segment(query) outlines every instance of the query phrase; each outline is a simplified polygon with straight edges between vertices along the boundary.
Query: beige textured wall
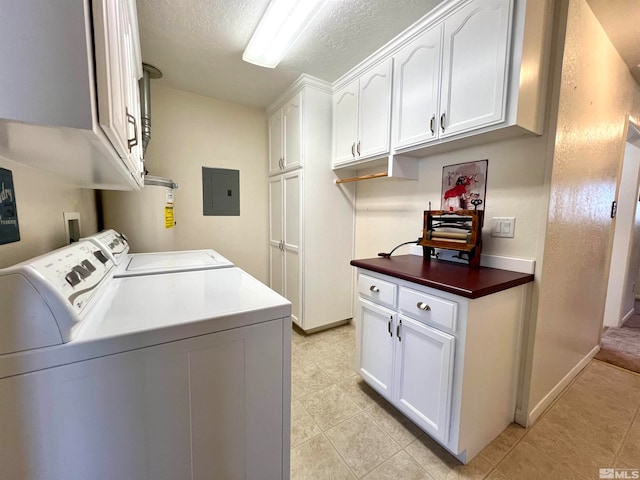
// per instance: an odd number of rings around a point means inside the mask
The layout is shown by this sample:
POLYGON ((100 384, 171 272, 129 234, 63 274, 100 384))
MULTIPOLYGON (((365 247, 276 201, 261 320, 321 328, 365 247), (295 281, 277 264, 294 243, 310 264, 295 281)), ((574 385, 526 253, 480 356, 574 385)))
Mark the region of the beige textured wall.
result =
POLYGON ((556 393, 552 390, 598 345, 605 299, 613 230, 609 214, 612 201, 615 197, 616 180, 625 143, 625 124, 627 115, 632 114, 637 118, 640 113, 640 90, 584 0, 571 0, 562 4, 568 11, 565 48, 559 87, 559 104, 549 202, 549 213, 542 269, 528 409, 530 413, 556 393))
POLYGON ((61 247, 66 244, 63 212, 67 211, 80 213, 81 235, 88 235, 97 232, 97 217, 94 191, 76 188, 63 179, 51 174, 24 166, 0 157, 0 167, 12 171, 15 191, 21 240, 10 244, 0 245, 0 268, 6 267, 61 247))
POLYGON ((264 110, 243 106, 156 85, 152 82, 152 138, 147 151, 147 168, 152 175, 168 177, 177 182, 179 186, 175 193, 175 246, 176 250, 207 248, 214 249, 263 282, 268 282, 268 251, 267 154, 268 150, 267 119, 264 110), (240 171, 240 216, 202 216, 202 166, 206 167, 236 169, 240 171))

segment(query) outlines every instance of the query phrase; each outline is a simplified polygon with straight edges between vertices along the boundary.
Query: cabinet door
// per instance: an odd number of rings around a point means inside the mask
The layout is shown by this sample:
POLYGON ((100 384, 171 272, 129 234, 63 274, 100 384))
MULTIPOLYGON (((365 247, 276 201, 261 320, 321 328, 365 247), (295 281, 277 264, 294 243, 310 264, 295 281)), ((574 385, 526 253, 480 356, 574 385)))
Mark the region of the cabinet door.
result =
POLYGON ((279 109, 270 116, 268 121, 269 139, 269 173, 274 174, 280 172, 283 167, 283 149, 282 138, 283 134, 282 129, 282 109, 279 109))
POLYGON ((124 42, 125 26, 123 22, 125 7, 122 0, 113 1, 103 0, 98 0, 93 3, 94 35, 96 62, 96 79, 98 98, 98 120, 101 127, 121 158, 127 158, 129 153, 128 142, 126 71, 126 54, 124 42))
POLYGON ((360 347, 357 361, 358 371, 365 381, 380 394, 391 401, 391 393, 393 377, 394 343, 394 330, 396 314, 391 310, 374 304, 359 297, 358 301, 357 334, 360 347))
POLYGON ((284 258, 282 242, 283 228, 284 224, 283 217, 284 212, 283 205, 283 180, 282 175, 269 179, 269 237, 270 287, 277 292, 284 296, 284 258))
POLYGON ((302 326, 302 271, 301 252, 302 230, 302 192, 303 184, 302 172, 298 171, 283 175, 283 203, 284 207, 283 228, 284 280, 284 295, 292 304, 292 320, 302 326))
POLYGON ((439 128, 438 108, 441 55, 442 25, 440 25, 426 32, 406 46, 394 57, 394 87, 393 145, 396 149, 436 139, 439 128))
POLYGON ((135 1, 123 0, 120 12, 122 29, 121 44, 121 49, 123 53, 123 72, 124 82, 123 89, 125 93, 125 112, 127 119, 127 130, 128 154, 125 159, 129 164, 129 170, 135 175, 143 175, 143 156, 140 98, 139 80, 142 76, 141 56, 137 39, 137 22, 135 1))
POLYGON ((360 78, 358 104, 358 141, 356 147, 356 155, 362 158, 389 152, 390 132, 391 91, 392 59, 388 59, 360 78))
POLYGON ((356 81, 337 92, 333 98, 333 132, 334 154, 333 163, 334 165, 354 160, 356 157, 356 143, 358 120, 357 122, 358 96, 358 81, 356 81))
POLYGON ((284 169, 289 169, 298 167, 302 165, 302 102, 302 93, 300 92, 286 103, 282 109, 283 123, 283 143, 284 147, 283 151, 284 165, 284 169))
POLYGON ((443 63, 441 109, 441 138, 504 121, 506 95, 506 78, 508 62, 508 49, 510 32, 511 0, 475 0, 446 20, 444 26, 443 63))
POLYGON ((398 335, 396 339, 395 362, 394 404, 418 425, 439 441, 446 443, 448 438, 451 403, 452 379, 455 337, 401 315, 398 321, 398 335))

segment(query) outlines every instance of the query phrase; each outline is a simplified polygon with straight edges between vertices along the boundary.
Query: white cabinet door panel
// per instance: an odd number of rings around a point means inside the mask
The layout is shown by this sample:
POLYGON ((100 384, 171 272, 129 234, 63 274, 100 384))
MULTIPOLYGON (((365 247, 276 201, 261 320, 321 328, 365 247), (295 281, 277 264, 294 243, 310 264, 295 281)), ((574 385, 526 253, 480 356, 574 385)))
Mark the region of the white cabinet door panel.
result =
POLYGON ((392 383, 393 379, 394 341, 393 335, 395 315, 393 311, 376 305, 366 300, 358 299, 358 313, 360 344, 360 355, 357 361, 359 372, 368 383, 384 397, 391 400, 392 383))
POLYGON ((394 58, 394 148, 400 148, 436 139, 439 126, 438 103, 439 97, 442 32, 442 26, 436 26, 426 32, 403 48, 394 58))
POLYGON ((283 244, 284 266, 284 295, 292 304, 292 320, 298 324, 301 323, 302 302, 301 271, 302 267, 301 263, 302 219, 302 194, 303 182, 302 171, 298 170, 294 172, 283 175, 283 197, 284 213, 283 244))
POLYGON ((269 205, 270 211, 269 220, 270 284, 269 284, 272 289, 284 296, 284 269, 282 245, 283 219, 284 210, 283 203, 283 181, 282 176, 274 177, 269 180, 269 205))
POLYGON ((350 161, 355 159, 356 154, 355 151, 358 126, 358 80, 340 90, 334 95, 333 104, 333 122, 334 164, 350 161))
POLYGON ((278 173, 281 169, 282 165, 281 164, 283 158, 282 131, 282 110, 280 108, 270 116, 268 121, 269 137, 269 173, 271 174, 278 173))
POLYGON ((358 141, 356 147, 356 152, 359 157, 366 157, 379 154, 383 154, 389 151, 390 116, 391 108, 391 87, 392 59, 384 62, 360 78, 358 105, 358 141))
POLYGON ((298 167, 302 164, 302 95, 300 92, 285 104, 282 110, 283 126, 284 135, 283 140, 284 149, 283 150, 284 168, 287 169, 298 167))
POLYGON ((403 316, 399 316, 399 326, 395 354, 396 376, 394 388, 394 404, 412 420, 436 439, 446 443, 448 439, 450 414, 455 337, 403 316))
POLYGON ((444 29, 441 118, 441 137, 445 137, 502 121, 504 117, 504 111, 506 95, 506 77, 508 62, 508 51, 510 28, 510 0, 476 0, 454 14, 445 21, 444 29))

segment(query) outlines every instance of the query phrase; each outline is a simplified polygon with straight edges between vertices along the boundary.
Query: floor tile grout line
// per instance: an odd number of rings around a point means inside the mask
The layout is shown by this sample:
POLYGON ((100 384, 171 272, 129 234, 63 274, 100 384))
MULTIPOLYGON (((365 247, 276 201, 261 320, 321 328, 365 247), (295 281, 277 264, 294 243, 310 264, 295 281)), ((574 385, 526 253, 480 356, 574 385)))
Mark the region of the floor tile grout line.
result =
POLYGON ((634 425, 636 421, 640 421, 640 402, 637 407, 633 417, 627 429, 620 445, 614 457, 614 466, 619 459, 620 453, 621 453, 626 441, 627 440, 634 425))
MULTIPOLYGON (((346 460, 335 445, 333 443, 329 437, 325 435, 328 440, 334 449, 338 454, 349 469, 355 478, 363 478, 381 465, 396 454, 399 452, 396 452, 389 457, 385 459, 370 470, 365 473, 362 477, 358 477, 358 476, 349 466, 346 460)), ((393 438, 392 438, 387 434, 392 442, 394 442, 393 438)), ((403 449, 398 445, 401 449, 397 451, 399 451, 403 449)), ((355 415, 349 418, 352 419, 355 415)), ((362 411, 358 413, 365 413, 362 411)), ((338 425, 335 426, 331 428, 337 427, 338 425)), ((384 430, 380 429, 385 433, 384 430)))

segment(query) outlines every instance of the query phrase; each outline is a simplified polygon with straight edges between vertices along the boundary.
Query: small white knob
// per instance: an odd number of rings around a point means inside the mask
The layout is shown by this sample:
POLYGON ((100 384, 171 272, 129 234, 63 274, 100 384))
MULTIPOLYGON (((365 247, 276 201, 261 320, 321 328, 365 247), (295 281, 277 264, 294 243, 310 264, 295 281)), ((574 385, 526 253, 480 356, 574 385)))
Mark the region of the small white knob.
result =
POLYGON ((370 292, 371 291, 375 293, 378 293, 380 291, 378 287, 374 285, 373 284, 370 288, 370 292))

